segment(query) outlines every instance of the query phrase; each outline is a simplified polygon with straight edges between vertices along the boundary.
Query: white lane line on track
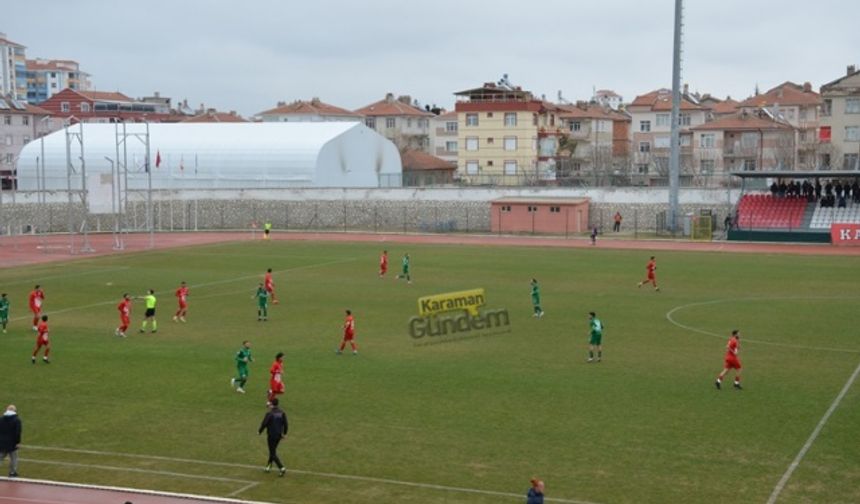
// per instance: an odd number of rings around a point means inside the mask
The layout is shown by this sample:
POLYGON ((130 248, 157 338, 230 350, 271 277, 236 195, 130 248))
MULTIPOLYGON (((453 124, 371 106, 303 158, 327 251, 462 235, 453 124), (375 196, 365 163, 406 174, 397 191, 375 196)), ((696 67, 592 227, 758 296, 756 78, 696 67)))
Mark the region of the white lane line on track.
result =
MULTIPOLYGON (((263 274, 249 275, 191 285, 188 288, 196 289, 235 282, 252 279, 261 279, 263 274)), ((118 302, 116 298, 112 300, 66 308, 55 310, 46 310, 45 313, 52 315, 77 311, 92 308, 114 304, 118 302)), ((279 274, 303 270, 356 261, 357 258, 339 260, 294 267, 276 271, 272 274, 279 274)), ((13 318, 9 318, 11 322, 31 319, 30 315, 26 315, 13 318)), ((157 291, 157 294, 165 294, 173 291, 157 291)), ((250 292, 252 289, 245 289, 250 292)))
POLYGON ((858 365, 830 406, 818 423, 813 431, 774 488, 766 504, 775 504, 779 496, 792 475, 803 459, 823 429, 828 420, 835 411, 860 373, 860 363, 858 365))
MULTIPOLYGON (((287 474, 299 474, 316 477, 349 480, 403 486, 417 488, 483 495, 489 495, 522 499, 523 494, 442 485, 427 483, 412 482, 392 479, 303 470, 289 468, 287 474)), ((103 451, 28 445, 22 445, 22 448, 26 449, 106 456, 121 457, 146 460, 156 460, 181 463, 259 470, 259 466, 246 464, 219 462, 191 459, 144 455, 103 451)), ((598 504, 591 501, 546 497, 544 501, 568 504, 598 504)))
MULTIPOLYGON (((749 297, 747 298, 729 298, 689 303, 675 307, 666 313, 665 317, 672 324, 680 328, 701 334, 717 338, 727 338, 727 336, 711 332, 681 323, 675 320, 672 316, 677 312, 689 308, 697 306, 704 306, 730 302, 794 300, 802 301, 807 300, 851 300, 857 298, 851 297, 749 297)), ((846 353, 860 353, 859 349, 852 349, 828 347, 800 345, 753 339, 744 337, 743 342, 789 348, 846 353)))
POLYGON ((24 458, 19 458, 20 461, 38 464, 54 465, 70 467, 97 469, 103 470, 168 476, 173 477, 232 483, 238 483, 244 485, 255 482, 239 479, 181 473, 169 471, 145 469, 122 467, 103 465, 68 462, 43 460, 24 458))

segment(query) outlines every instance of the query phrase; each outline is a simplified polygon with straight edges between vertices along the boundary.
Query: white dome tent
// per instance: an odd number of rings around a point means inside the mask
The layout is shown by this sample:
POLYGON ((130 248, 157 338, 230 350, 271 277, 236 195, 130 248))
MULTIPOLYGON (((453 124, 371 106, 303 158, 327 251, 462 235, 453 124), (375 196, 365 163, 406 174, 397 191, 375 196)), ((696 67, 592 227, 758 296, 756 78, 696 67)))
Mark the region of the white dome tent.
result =
POLYGON ((68 145, 65 128, 25 145, 17 162, 18 191, 66 191, 69 185, 67 159, 71 159, 73 174, 71 178, 72 190, 81 190, 81 164, 85 165, 90 211, 110 208, 113 166, 127 166, 127 186, 128 190, 146 190, 149 183, 146 167, 146 134, 148 125, 150 165, 153 190, 212 189, 250 189, 319 187, 364 188, 399 185, 402 171, 400 156, 395 144, 358 122, 289 123, 183 123, 82 124, 69 127, 70 141, 68 145), (44 148, 44 165, 40 160, 44 148))

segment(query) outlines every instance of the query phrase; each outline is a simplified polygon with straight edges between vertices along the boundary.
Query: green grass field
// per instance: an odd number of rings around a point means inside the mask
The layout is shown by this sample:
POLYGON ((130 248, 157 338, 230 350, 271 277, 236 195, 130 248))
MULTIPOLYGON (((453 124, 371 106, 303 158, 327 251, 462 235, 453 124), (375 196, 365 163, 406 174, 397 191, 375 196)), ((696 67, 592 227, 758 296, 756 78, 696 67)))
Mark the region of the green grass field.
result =
MULTIPOLYGON (((593 503, 764 503, 797 453, 860 362, 858 260, 850 257, 691 253, 659 253, 657 260, 662 293, 636 288, 650 253, 640 251, 399 245, 387 242, 394 271, 404 250, 412 254, 414 284, 376 278, 379 244, 246 242, 90 259, 0 271, 0 287, 13 301, 10 334, 0 335, 0 403, 17 403, 25 428, 21 476, 214 495, 284 503, 523 503, 530 476, 546 480, 547 497, 593 503), (418 296, 485 287, 488 307, 509 309, 512 330, 483 337, 420 346, 409 336, 407 320, 416 313, 418 296), (261 472, 266 456, 265 439, 255 433, 265 409, 268 367, 277 351, 285 351, 286 393, 282 400, 291 422, 290 436, 281 446, 281 457, 292 471, 283 479, 261 472), (159 333, 137 335, 144 304, 136 301, 129 338, 115 338, 118 299, 125 290, 141 296, 150 286, 159 292, 159 333), (53 364, 30 365, 33 337, 25 299, 35 282, 43 284, 51 327, 53 364), (745 391, 713 389, 730 330, 741 328, 745 391), (281 304, 272 307, 268 323, 258 323, 252 294, 266 267, 273 267, 281 304), (232 392, 233 356, 243 339, 251 339, 255 358, 246 396, 232 392), (602 364, 585 363, 589 310, 595 310, 606 326, 602 364), (360 356, 335 355, 345 307, 355 312, 360 356), (181 279, 191 284, 189 323, 172 324, 173 292, 181 279), (529 278, 541 280, 545 318, 531 318, 529 278), (487 491, 475 494, 431 485, 487 491)), ((860 385, 854 383, 792 476, 779 503, 860 503, 860 385)))

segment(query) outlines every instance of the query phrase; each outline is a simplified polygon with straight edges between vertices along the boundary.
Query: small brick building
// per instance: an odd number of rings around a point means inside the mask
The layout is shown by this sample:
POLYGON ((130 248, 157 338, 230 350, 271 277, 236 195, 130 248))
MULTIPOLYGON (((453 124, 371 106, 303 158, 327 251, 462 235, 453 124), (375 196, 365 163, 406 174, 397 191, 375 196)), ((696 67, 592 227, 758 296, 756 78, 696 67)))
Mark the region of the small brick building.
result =
POLYGON ((582 233, 588 231, 589 213, 589 198, 523 198, 500 198, 491 202, 491 231, 498 233, 531 233, 554 234, 582 233))

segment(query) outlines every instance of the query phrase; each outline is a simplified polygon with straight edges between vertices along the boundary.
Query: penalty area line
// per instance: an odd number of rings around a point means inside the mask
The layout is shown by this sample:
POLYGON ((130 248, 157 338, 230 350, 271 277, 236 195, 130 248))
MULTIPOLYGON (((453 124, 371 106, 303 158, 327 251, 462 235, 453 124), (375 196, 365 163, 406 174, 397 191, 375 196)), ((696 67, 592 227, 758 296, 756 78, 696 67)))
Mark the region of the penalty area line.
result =
POLYGON ((828 421, 837 408, 860 373, 860 364, 857 366, 817 425, 774 488, 766 504, 775 504, 779 496, 785 487, 792 475, 814 443, 828 421))
MULTIPOLYGON (((524 495, 517 493, 449 486, 429 483, 414 482, 384 478, 324 472, 296 469, 288 469, 287 474, 297 474, 316 477, 367 482, 435 490, 522 499, 524 495)), ((210 461, 193 459, 103 451, 32 445, 21 445, 25 449, 62 452, 112 457, 120 457, 181 463, 259 470, 259 466, 246 464, 210 461)), ((545 497, 545 502, 556 502, 564 504, 599 504, 592 501, 559 498, 545 497)))

